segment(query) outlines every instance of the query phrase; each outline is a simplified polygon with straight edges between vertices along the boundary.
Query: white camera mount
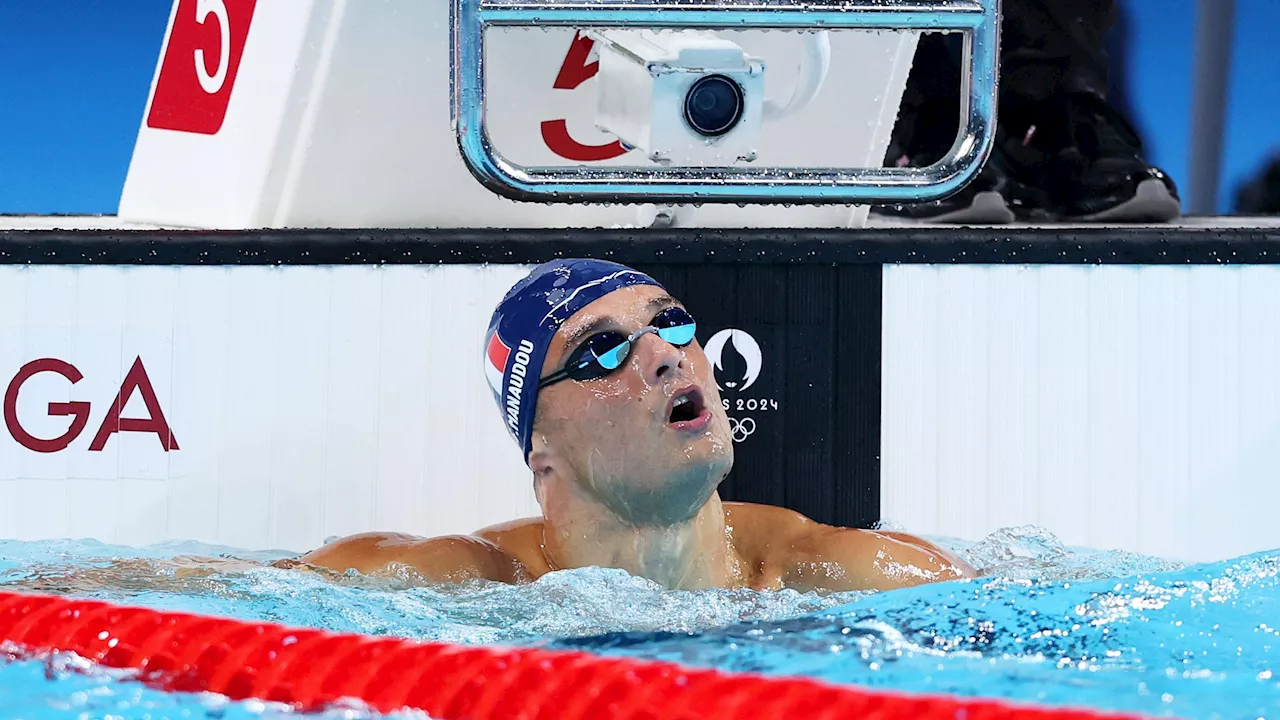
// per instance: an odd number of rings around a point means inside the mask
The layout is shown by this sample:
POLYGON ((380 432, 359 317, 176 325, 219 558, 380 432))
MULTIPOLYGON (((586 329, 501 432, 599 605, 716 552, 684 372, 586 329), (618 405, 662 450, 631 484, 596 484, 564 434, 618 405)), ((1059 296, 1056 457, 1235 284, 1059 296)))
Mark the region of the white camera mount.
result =
POLYGON ((764 62, 746 55, 739 46, 705 31, 666 31, 607 29, 588 32, 595 41, 599 58, 597 127, 616 136, 625 144, 642 150, 651 161, 660 164, 726 166, 755 160, 763 113, 764 62))
POLYGON ((958 191, 974 178, 989 155, 994 140, 999 41, 1000 0, 648 0, 451 0, 451 57, 452 119, 462 157, 470 172, 489 189, 511 199, 536 202, 653 203, 819 203, 852 204, 920 202, 940 199, 958 191), (804 30, 872 29, 961 32, 964 38, 960 130, 948 155, 932 165, 922 168, 681 167, 525 167, 509 161, 492 147, 485 126, 484 38, 487 28, 501 26, 642 29, 751 29, 804 30))

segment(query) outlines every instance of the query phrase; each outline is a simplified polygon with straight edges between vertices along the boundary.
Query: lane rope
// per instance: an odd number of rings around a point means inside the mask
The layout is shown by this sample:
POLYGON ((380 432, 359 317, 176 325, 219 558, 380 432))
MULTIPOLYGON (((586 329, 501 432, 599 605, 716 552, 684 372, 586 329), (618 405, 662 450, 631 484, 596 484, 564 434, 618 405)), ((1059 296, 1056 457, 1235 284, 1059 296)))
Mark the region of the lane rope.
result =
POLYGON ((1133 720, 1136 716, 1015 704, 991 700, 872 691, 805 678, 775 677, 685 667, 673 663, 598 656, 586 652, 457 645, 342 633, 118 605, 102 601, 0 592, 0 637, 31 652, 71 652, 104 666, 137 670, 137 680, 166 691, 219 693, 233 700, 255 699, 287 703, 302 711, 321 710, 338 700, 354 697, 380 713, 415 708, 441 720, 732 720, 775 718, 886 720, 1133 720))

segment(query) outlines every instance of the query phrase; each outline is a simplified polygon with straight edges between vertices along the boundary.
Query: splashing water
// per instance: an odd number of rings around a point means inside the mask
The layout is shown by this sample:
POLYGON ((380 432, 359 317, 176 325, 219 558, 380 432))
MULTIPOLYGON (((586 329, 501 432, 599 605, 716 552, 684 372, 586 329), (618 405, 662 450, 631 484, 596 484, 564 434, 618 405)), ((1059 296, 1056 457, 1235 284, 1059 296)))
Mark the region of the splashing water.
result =
MULTIPOLYGON (((880 593, 811 593, 734 590, 670 591, 620 571, 594 568, 553 573, 523 587, 481 582, 458 585, 426 584, 405 568, 374 576, 328 575, 260 567, 186 576, 169 560, 184 554, 232 556, 264 561, 288 556, 181 543, 137 549, 82 542, 0 542, 0 588, 36 590, 152 607, 346 631, 454 642, 568 648, 737 670, 807 676, 877 688, 990 697, 1200 719, 1280 717, 1280 671, 1272 675, 1280 642, 1280 551, 1192 567, 1141 555, 1067 547, 1041 528, 1004 529, 977 542, 934 538, 962 555, 983 573, 982 578, 880 593)), ((49 673, 50 660, 18 660, 0 666, 0 696, 25 696, 33 717, 120 716, 241 718, 290 714, 287 708, 154 692, 101 670, 49 673)), ((316 717, 376 717, 356 706, 316 717)))

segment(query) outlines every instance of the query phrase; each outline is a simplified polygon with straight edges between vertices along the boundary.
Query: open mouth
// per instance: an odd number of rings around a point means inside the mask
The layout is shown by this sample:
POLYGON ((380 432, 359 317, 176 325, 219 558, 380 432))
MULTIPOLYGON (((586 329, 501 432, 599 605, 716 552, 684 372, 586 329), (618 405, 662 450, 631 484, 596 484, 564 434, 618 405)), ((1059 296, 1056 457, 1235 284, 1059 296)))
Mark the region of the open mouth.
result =
POLYGON ((706 408, 701 392, 694 386, 677 394, 673 399, 667 423, 678 426, 686 426, 700 419, 704 415, 706 408))

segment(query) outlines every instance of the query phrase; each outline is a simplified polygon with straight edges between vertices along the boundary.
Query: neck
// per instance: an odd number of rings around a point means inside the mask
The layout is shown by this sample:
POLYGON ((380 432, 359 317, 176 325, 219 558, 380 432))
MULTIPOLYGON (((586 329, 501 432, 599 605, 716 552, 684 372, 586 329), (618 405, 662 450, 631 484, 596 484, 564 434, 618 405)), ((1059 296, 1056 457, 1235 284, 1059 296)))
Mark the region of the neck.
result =
POLYGON ((740 575, 736 556, 729 541, 721 501, 716 493, 690 520, 672 525, 634 525, 567 484, 546 493, 544 500, 543 544, 545 557, 553 570, 593 566, 621 569, 671 589, 685 590, 736 586, 740 575))

